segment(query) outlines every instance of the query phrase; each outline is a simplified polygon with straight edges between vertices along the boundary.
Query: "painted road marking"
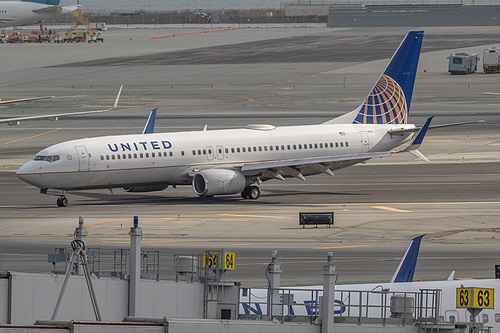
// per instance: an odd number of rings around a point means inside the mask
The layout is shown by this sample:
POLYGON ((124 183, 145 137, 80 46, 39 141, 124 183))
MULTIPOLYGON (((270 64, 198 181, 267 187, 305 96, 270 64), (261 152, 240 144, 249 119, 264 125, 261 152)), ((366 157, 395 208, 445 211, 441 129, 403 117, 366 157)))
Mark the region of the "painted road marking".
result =
POLYGON ((15 140, 7 142, 1 143, 5 145, 6 145, 17 142, 33 138, 48 134, 61 130, 61 128, 59 128, 39 134, 28 137, 15 140))
POLYGON ((409 212, 414 212, 412 211, 399 209, 385 206, 371 206, 371 208, 379 209, 382 210, 386 210, 396 212, 406 213, 409 212))

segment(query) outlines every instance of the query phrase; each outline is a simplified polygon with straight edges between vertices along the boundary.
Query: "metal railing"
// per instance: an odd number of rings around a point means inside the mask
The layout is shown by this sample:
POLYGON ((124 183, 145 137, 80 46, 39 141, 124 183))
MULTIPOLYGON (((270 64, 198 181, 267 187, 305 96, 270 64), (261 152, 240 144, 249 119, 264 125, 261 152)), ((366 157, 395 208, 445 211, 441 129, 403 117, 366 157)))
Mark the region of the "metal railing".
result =
MULTIPOLYGON (((391 292, 387 290, 378 291, 344 290, 335 291, 334 312, 337 321, 361 323, 367 322, 407 324, 422 323, 436 324, 439 319, 439 313, 441 289, 421 289, 415 292, 391 292)), ((275 318, 282 321, 308 321, 313 324, 321 315, 321 304, 323 300, 323 292, 319 289, 312 289, 280 288, 271 292, 271 307, 268 312, 267 289, 260 289, 242 288, 240 295, 240 319, 271 319, 275 318)))

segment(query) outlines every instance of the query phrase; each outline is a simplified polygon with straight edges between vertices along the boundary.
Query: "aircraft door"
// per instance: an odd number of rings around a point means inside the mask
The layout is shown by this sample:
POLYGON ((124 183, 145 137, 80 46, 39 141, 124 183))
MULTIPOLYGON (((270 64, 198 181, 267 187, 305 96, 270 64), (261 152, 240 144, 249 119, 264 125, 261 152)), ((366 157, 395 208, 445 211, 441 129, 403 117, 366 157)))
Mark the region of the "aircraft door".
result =
POLYGON ((75 146, 76 151, 77 151, 79 163, 79 171, 89 171, 90 169, 90 162, 87 150, 85 146, 75 146))
POLYGON ((217 159, 219 160, 223 160, 224 158, 224 148, 222 146, 218 146, 216 147, 217 149, 217 159))
POLYGON ((206 149, 207 155, 206 155, 208 160, 210 161, 213 160, 214 156, 213 148, 209 146, 210 147, 206 147, 206 149))
POLYGON ((360 131, 361 141, 361 153, 365 153, 369 151, 370 147, 370 143, 369 138, 367 131, 360 131))

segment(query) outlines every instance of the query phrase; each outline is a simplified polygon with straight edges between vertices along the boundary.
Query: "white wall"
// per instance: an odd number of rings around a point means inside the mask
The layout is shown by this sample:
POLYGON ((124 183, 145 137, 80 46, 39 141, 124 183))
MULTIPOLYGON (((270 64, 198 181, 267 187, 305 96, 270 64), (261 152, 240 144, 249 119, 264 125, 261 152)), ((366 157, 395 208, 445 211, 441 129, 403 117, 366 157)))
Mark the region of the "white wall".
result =
MULTIPOLYGON (((165 281, 141 280, 139 287, 139 312, 135 315, 143 317, 158 317, 201 318, 203 314, 203 285, 196 283, 165 281)), ((38 320, 50 320, 52 316, 65 276, 10 272, 11 286, 11 324, 26 325, 32 324, 38 320)), ((105 278, 94 278, 92 281, 102 319, 109 322, 119 322, 128 315, 128 280, 105 278)), ((95 320, 95 317, 85 279, 81 276, 71 276, 68 283, 56 320, 95 320)), ((0 280, 0 323, 9 323, 8 316, 8 280, 0 280)))

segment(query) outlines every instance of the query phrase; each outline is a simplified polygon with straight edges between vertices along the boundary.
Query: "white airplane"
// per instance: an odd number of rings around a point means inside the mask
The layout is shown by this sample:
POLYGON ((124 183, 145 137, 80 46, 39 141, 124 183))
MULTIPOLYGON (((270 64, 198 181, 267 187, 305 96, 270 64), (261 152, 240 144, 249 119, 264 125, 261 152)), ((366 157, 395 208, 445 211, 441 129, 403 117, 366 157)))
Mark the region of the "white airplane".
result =
POLYGON ((17 26, 39 21, 45 18, 58 15, 72 12, 78 9, 78 6, 69 6, 67 7, 59 6, 60 0, 21 0, 17 1, 0 1, 0 27, 17 26))
MULTIPOLYGON (((116 108, 120 97, 123 86, 123 84, 119 90, 115 100, 114 104, 111 108, 99 110, 86 111, 74 112, 55 114, 36 116, 31 116, 8 118, 0 118, 0 123, 6 123, 11 126, 16 126, 25 121, 32 120, 57 120, 62 117, 83 115, 88 114, 96 113, 100 113, 110 111, 116 108)), ((29 100, 50 98, 54 96, 46 96, 44 97, 39 97, 23 99, 5 101, 5 104, 11 104, 17 102, 25 101, 29 100)))
POLYGON ((242 129, 203 131, 168 133, 153 133, 156 108, 151 114, 142 134, 109 136, 68 141, 45 148, 16 172, 20 179, 41 189, 41 193, 57 195, 59 207, 68 205, 65 190, 77 190, 120 187, 129 192, 143 192, 164 190, 169 186, 191 185, 196 194, 203 197, 241 193, 242 198, 257 199, 260 195, 259 185, 265 180, 295 177, 305 181, 305 176, 323 173, 333 176, 332 170, 338 170, 374 158, 388 156, 396 152, 410 152, 427 161, 418 149, 431 122, 432 116, 420 129, 407 121, 423 36, 423 31, 410 31, 402 42, 365 101, 353 111, 319 125, 276 127, 272 125, 249 125, 242 129), (409 146, 398 151, 393 150, 409 140, 414 139, 409 146))

